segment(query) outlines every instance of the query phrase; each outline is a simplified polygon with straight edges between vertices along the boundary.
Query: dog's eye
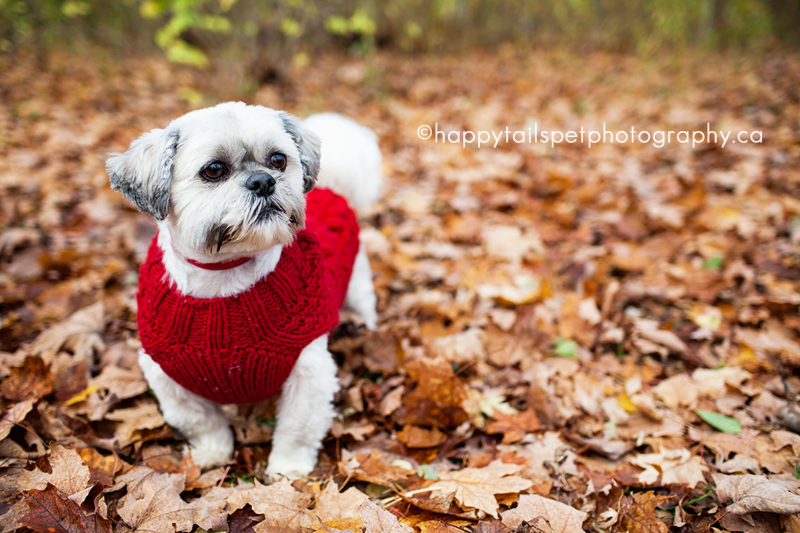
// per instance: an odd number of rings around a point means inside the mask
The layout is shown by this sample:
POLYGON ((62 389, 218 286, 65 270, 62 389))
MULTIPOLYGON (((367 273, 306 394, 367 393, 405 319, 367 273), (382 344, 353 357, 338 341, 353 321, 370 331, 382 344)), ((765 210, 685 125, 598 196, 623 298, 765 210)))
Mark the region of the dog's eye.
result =
POLYGON ((226 164, 222 162, 218 161, 214 161, 208 165, 201 171, 201 175, 205 178, 211 180, 217 180, 224 176, 228 172, 228 168, 226 164))
POLYGON ((273 166, 279 170, 283 170, 286 166, 287 160, 286 156, 280 153, 275 153, 270 156, 270 162, 273 166))

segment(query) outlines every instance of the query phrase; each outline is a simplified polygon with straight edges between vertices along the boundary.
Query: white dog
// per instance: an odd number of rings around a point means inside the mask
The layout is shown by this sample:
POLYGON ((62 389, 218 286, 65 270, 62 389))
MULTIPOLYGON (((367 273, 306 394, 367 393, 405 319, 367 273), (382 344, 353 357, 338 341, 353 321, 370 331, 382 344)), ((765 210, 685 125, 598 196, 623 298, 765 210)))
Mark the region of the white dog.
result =
POLYGON ((363 248, 359 246, 353 208, 364 208, 377 200, 381 181, 381 155, 374 132, 334 113, 317 115, 302 121, 284 112, 237 102, 191 112, 171 122, 165 129, 154 129, 135 140, 124 154, 111 154, 106 165, 112 187, 158 220, 159 231, 141 268, 138 319, 143 348, 138 359, 148 383, 159 400, 164 419, 188 439, 194 461, 203 468, 226 463, 233 453, 233 435, 219 404, 255 402, 280 392, 267 476, 303 477, 315 467, 319 449, 335 415, 332 400, 338 388, 335 363, 327 349, 328 332, 336 325, 342 301, 360 315, 369 329, 376 326, 375 298, 370 267, 363 248))

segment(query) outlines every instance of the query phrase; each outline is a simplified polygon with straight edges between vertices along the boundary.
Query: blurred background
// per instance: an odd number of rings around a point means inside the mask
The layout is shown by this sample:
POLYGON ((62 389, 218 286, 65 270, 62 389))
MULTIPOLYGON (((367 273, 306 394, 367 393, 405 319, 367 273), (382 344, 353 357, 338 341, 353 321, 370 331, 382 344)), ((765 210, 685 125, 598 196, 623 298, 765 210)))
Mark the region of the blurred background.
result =
POLYGON ((241 70, 243 84, 262 83, 284 77, 291 66, 304 66, 316 51, 338 49, 365 55, 379 48, 407 52, 450 52, 471 48, 491 48, 503 43, 542 47, 563 46, 584 53, 600 50, 644 55, 690 47, 704 49, 762 50, 782 45, 795 46, 800 40, 800 1, 791 0, 413 0, 169 0, 0 0, 0 51, 13 54, 30 49, 42 63, 51 49, 97 47, 119 56, 159 50, 172 61, 196 66, 223 65, 241 70))

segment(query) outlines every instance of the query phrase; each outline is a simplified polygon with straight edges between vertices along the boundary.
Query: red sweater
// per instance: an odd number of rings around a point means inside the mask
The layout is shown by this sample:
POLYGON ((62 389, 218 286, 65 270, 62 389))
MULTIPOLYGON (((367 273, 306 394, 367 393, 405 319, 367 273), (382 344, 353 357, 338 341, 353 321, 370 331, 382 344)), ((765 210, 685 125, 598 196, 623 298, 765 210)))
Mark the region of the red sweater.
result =
POLYGON ((333 329, 338 323, 338 312, 344 300, 359 244, 357 219, 345 199, 326 189, 314 189, 307 196, 307 223, 292 245, 284 247, 275 270, 259 281, 246 292, 227 298, 198 299, 181 294, 168 278, 162 261, 163 253, 154 237, 140 271, 138 299, 138 324, 142 347, 169 376, 188 390, 218 403, 248 403, 263 400, 277 393, 288 376, 301 352, 310 342, 333 329))

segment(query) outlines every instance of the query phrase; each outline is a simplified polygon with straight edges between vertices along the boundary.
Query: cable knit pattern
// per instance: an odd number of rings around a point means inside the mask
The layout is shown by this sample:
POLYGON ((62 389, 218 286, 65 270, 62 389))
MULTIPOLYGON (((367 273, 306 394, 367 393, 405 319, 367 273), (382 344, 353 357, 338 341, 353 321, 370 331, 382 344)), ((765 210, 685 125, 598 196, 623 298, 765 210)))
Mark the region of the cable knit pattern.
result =
POLYGON ((307 225, 291 246, 284 247, 276 269, 245 292, 229 298, 196 299, 180 293, 169 280, 162 262, 163 253, 154 237, 140 271, 138 299, 138 324, 142 347, 169 376, 188 390, 218 403, 248 403, 262 400, 276 394, 290 373, 301 352, 310 342, 333 329, 338 323, 338 312, 344 301, 359 245, 357 219, 343 198, 326 189, 314 189, 307 196, 307 225))

